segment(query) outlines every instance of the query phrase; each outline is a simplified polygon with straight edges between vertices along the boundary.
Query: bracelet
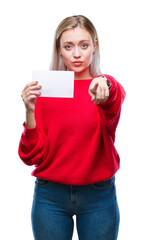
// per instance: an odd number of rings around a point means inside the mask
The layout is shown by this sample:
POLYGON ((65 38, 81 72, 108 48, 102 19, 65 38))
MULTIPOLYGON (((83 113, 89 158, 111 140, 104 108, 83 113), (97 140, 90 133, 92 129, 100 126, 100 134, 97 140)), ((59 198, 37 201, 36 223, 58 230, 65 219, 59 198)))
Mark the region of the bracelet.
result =
POLYGON ((107 85, 109 89, 111 88, 111 84, 108 80, 103 74, 102 76, 106 81, 107 85))

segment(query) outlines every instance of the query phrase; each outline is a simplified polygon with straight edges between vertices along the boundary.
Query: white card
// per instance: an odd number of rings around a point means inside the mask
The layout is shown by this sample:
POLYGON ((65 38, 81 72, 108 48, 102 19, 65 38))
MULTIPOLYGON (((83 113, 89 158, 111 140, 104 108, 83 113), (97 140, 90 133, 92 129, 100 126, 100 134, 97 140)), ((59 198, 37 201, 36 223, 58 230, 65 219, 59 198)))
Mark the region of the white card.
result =
POLYGON ((72 71, 66 71, 42 70, 33 70, 32 73, 32 81, 38 81, 38 84, 42 86, 41 90, 40 88, 41 93, 41 97, 56 97, 69 98, 73 98, 74 94, 74 72, 72 71))

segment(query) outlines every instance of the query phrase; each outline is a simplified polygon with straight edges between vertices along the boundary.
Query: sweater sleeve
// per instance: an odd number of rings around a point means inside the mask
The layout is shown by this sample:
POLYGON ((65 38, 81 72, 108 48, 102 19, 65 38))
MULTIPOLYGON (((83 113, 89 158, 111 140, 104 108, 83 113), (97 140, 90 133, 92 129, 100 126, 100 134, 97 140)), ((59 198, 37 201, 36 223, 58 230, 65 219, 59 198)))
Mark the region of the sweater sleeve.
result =
POLYGON ((124 89, 120 83, 115 80, 112 76, 108 75, 105 74, 104 77, 105 75, 110 83, 111 83, 111 87, 109 93, 109 99, 104 103, 100 102, 98 105, 98 109, 104 123, 113 134, 115 133, 116 128, 119 121, 121 111, 121 107, 123 102, 125 98, 126 93, 124 89))
POLYGON ((41 132, 40 131, 37 126, 34 128, 26 128, 25 123, 22 125, 24 126, 24 130, 21 136, 20 142, 19 144, 18 153, 21 159, 25 164, 30 166, 33 165, 38 165, 42 162, 43 154, 44 137, 43 137, 41 132))

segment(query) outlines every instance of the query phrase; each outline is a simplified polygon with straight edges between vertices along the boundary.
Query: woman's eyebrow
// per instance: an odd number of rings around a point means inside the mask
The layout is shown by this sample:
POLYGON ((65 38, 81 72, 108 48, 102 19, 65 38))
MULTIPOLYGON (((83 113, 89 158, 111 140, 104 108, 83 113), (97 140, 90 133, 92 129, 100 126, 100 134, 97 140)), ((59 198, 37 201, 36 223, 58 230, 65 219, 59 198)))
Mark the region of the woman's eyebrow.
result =
POLYGON ((64 44, 72 44, 72 42, 68 41, 66 42, 62 43, 64 44))
MULTIPOLYGON (((63 43, 65 44, 73 44, 73 42, 69 41, 65 42, 63 43)), ((88 40, 81 40, 80 43, 85 42, 91 42, 88 40)))
POLYGON ((88 40, 82 40, 79 42, 91 42, 88 40))

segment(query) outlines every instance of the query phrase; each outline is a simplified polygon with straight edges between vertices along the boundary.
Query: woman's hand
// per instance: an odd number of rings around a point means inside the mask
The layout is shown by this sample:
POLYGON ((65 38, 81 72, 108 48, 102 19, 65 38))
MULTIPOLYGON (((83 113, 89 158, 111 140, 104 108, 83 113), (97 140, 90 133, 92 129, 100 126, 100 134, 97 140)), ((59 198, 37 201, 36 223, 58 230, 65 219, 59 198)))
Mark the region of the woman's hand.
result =
POLYGON ((21 96, 25 105, 27 113, 28 112, 34 112, 35 110, 35 106, 37 97, 40 96, 41 92, 40 94, 40 91, 37 91, 41 89, 41 86, 39 86, 37 81, 33 82, 32 82, 26 85, 22 92, 21 96))
POLYGON ((109 96, 109 90, 106 80, 102 77, 96 77, 98 78, 94 78, 91 83, 89 87, 89 93, 92 98, 91 101, 97 104, 99 104, 100 100, 102 102, 106 102, 108 100, 109 96))
POLYGON ((26 109, 26 117, 25 126, 28 128, 35 128, 36 124, 35 115, 35 106, 37 97, 41 95, 41 92, 39 91, 41 88, 41 86, 39 86, 37 81, 33 82, 32 82, 26 85, 22 92, 21 96, 25 105, 26 109))

